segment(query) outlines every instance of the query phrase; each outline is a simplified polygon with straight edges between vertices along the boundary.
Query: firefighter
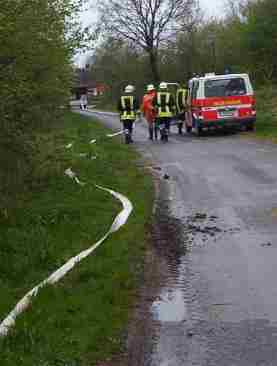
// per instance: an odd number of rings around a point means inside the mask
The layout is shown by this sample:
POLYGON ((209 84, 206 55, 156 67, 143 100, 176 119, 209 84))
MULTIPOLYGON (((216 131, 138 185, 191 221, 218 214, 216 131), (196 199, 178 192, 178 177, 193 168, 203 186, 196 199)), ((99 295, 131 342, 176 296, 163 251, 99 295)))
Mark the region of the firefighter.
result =
POLYGON ((159 90, 153 101, 153 104, 157 112, 157 116, 156 120, 161 132, 161 140, 168 141, 168 137, 170 125, 171 120, 174 114, 175 105, 175 101, 173 95, 169 92, 167 87, 167 83, 161 82, 159 86, 159 90))
POLYGON ((158 133, 157 129, 155 125, 156 112, 154 107, 153 105, 153 101, 156 95, 156 92, 155 87, 152 83, 147 86, 147 94, 144 95, 142 104, 141 109, 144 116, 148 124, 149 135, 149 139, 153 141, 154 134, 155 132, 155 139, 159 138, 158 137, 158 133))
POLYGON ((120 98, 118 102, 118 110, 120 114, 120 119, 123 124, 123 127, 125 131, 125 140, 126 144, 132 143, 133 142, 132 137, 133 128, 133 124, 136 119, 137 115, 139 112, 139 104, 137 99, 134 94, 134 87, 131 85, 129 85, 125 87, 124 93, 120 98))
POLYGON ((176 95, 176 103, 178 122, 178 132, 181 136, 183 132, 183 126, 186 116, 186 103, 187 93, 187 89, 181 86, 182 87, 178 88, 176 95))
POLYGON ((80 98, 80 109, 83 110, 87 109, 88 100, 87 98, 87 94, 83 93, 80 98))

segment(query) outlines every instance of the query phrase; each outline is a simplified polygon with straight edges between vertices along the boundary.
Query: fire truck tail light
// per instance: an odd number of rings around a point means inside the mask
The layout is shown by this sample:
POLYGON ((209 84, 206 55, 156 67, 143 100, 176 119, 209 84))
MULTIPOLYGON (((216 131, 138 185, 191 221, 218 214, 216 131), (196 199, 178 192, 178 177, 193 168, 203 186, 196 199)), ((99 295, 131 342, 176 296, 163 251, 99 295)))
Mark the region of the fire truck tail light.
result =
POLYGON ((256 100, 254 97, 251 101, 251 106, 253 111, 256 111, 256 100))

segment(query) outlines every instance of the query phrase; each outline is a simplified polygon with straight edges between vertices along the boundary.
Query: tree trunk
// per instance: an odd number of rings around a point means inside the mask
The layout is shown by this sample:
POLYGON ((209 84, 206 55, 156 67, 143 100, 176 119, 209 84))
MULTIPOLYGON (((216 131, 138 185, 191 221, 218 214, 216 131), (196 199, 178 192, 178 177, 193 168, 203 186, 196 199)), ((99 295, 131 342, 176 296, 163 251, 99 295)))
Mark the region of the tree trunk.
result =
POLYGON ((160 82, 160 77, 158 67, 158 62, 157 51, 153 49, 151 49, 147 52, 149 53, 150 65, 154 82, 157 84, 160 82))

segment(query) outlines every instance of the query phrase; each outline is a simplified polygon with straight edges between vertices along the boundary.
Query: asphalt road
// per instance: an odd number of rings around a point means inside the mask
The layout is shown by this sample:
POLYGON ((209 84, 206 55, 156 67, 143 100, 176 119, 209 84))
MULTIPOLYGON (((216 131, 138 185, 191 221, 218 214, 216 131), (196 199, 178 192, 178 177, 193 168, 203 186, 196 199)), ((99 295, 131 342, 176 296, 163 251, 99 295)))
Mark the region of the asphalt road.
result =
MULTIPOLYGON (((149 306, 155 325, 155 336, 148 340, 151 350, 141 359, 140 366, 277 366, 277 181, 277 171, 276 167, 277 147, 271 144, 259 142, 236 135, 220 135, 197 138, 190 136, 179 136, 173 130, 168 144, 147 141, 147 128, 138 124, 134 135, 135 145, 144 156, 162 169, 159 174, 168 174, 168 199, 171 215, 181 221, 184 238, 183 243, 186 251, 175 264, 174 268, 168 263, 168 276, 158 295, 149 306)), ((117 129, 121 128, 119 122, 113 115, 105 114, 97 115, 107 126, 117 129)))

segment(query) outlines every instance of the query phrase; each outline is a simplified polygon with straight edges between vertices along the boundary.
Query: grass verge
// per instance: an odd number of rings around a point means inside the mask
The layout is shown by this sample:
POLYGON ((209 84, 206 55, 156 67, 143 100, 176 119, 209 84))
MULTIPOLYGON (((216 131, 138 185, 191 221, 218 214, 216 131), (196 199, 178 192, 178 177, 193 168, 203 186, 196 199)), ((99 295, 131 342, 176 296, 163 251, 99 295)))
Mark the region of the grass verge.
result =
POLYGON ((15 327, 7 338, 0 340, 0 366, 91 366, 96 365, 98 360, 109 358, 120 349, 120 339, 127 320, 136 285, 138 269, 141 265, 146 241, 146 226, 151 214, 153 198, 152 178, 134 166, 138 156, 128 147, 113 140, 102 138, 107 130, 91 119, 69 113, 57 128, 37 136, 39 145, 42 146, 40 160, 36 174, 37 178, 32 184, 32 190, 19 196, 16 209, 2 213, 0 220, 0 288, 1 293, 0 318, 3 319, 21 297, 29 290, 72 256, 87 248, 104 234, 121 207, 109 194, 96 189, 93 182, 125 194, 133 203, 134 211, 126 226, 112 236, 97 250, 96 254, 84 261, 58 284, 42 290, 28 311, 19 317, 15 327), (84 187, 79 187, 64 175, 64 170, 70 166, 77 173, 80 179, 89 183, 84 187), (87 144, 93 138, 100 139, 99 143, 92 145, 87 144), (66 144, 74 142, 73 148, 69 150, 65 149, 66 144), (87 153, 88 157, 79 157, 83 153, 87 153), (91 156, 96 156, 97 160, 91 160, 91 156))
POLYGON ((269 87, 258 90, 257 95, 257 112, 256 133, 256 137, 265 138, 277 142, 277 89, 271 86, 269 87))

